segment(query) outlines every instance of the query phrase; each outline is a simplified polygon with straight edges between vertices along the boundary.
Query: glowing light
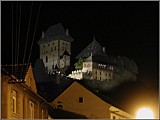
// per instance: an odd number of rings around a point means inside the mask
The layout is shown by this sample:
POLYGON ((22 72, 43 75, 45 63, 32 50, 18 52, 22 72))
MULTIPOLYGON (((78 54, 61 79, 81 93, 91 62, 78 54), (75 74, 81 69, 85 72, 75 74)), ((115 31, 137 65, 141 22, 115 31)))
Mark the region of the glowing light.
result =
POLYGON ((138 111, 136 115, 136 118, 139 119, 153 119, 154 117, 152 110, 151 110, 147 108, 142 108, 139 110, 138 111))

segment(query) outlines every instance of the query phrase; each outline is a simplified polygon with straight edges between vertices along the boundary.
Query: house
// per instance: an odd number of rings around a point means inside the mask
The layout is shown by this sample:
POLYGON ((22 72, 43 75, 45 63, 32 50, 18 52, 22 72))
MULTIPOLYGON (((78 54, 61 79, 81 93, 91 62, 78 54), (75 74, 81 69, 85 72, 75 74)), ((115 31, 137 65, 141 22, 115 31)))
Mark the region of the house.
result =
POLYGON ((61 23, 58 23, 58 24, 51 26, 47 29, 45 33, 43 32, 42 31, 42 35, 38 43, 40 47, 40 59, 42 59, 44 63, 45 67, 47 71, 51 72, 56 68, 57 68, 61 69, 65 67, 70 66, 71 47, 71 42, 73 42, 73 38, 69 35, 69 31, 68 29, 64 30, 64 28, 61 23))
POLYGON ((34 78, 32 71, 32 66, 30 65, 22 64, 24 65, 21 64, 17 65, 6 65, 2 66, 1 82, 2 98, 1 104, 2 108, 2 116, 0 116, 4 119, 45 119, 50 118, 52 117, 48 114, 48 110, 52 107, 46 102, 46 100, 39 95, 37 94, 37 90, 34 78))
POLYGON ((85 115, 85 116, 90 119, 101 118, 122 119, 130 119, 135 117, 120 108, 119 105, 115 104, 112 99, 105 96, 101 94, 97 91, 95 91, 81 84, 77 81, 74 81, 71 85, 56 98, 54 99, 52 103, 51 103, 53 107, 60 109, 66 110, 80 114, 85 115))

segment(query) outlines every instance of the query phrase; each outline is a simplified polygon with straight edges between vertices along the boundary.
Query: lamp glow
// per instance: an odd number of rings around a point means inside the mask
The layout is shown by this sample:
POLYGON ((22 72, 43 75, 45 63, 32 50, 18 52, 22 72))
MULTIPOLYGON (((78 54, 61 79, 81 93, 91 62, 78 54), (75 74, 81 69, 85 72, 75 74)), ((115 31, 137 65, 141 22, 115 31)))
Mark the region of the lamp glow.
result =
POLYGON ((136 118, 139 119, 153 119, 154 117, 153 113, 150 109, 146 108, 142 108, 139 110, 138 111, 136 115, 136 118))

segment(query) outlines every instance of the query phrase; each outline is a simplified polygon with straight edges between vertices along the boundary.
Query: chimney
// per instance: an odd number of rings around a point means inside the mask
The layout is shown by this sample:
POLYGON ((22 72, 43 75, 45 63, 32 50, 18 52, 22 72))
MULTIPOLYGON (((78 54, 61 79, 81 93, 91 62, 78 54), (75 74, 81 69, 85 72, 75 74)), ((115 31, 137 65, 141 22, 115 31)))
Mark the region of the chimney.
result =
POLYGON ((44 38, 44 31, 42 31, 42 38, 44 38))
POLYGON ((103 52, 105 52, 105 47, 103 47, 103 52))
POLYGON ((66 30, 66 34, 68 37, 69 33, 69 30, 67 28, 66 30))

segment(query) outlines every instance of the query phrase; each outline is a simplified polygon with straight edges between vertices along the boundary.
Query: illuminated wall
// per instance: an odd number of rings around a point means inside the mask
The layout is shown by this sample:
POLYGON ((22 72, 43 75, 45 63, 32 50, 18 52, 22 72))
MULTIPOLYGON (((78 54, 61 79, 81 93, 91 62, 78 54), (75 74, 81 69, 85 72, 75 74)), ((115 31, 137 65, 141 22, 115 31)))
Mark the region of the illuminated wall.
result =
MULTIPOLYGON (((52 102, 52 105, 57 108, 66 110, 77 113, 85 115, 86 117, 91 119, 92 118, 111 118, 112 114, 111 113, 110 107, 111 109, 112 105, 104 101, 93 93, 85 88, 83 86, 76 82, 75 82, 69 87, 60 95, 52 102)), ((130 116, 125 116, 130 114, 123 114, 127 112, 121 112, 120 115, 124 117, 122 118, 130 118, 130 116)))

